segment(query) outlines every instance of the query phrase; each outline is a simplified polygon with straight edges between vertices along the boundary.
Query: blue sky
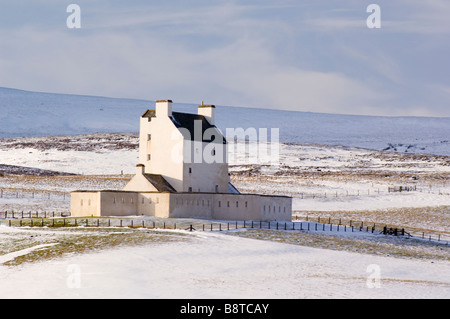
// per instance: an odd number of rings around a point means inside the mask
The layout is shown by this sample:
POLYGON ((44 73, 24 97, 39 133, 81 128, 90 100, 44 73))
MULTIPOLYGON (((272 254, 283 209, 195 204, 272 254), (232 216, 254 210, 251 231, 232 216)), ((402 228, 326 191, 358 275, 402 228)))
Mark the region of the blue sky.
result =
POLYGON ((319 1, 261 0, 234 1, 220 0, 161 1, 51 0, 2 0, 0 4, 0 86, 36 91, 144 99, 172 99, 177 102, 198 103, 203 100, 210 104, 319 112, 375 115, 450 116, 450 0, 319 1), (381 7, 381 29, 368 29, 366 7, 373 2, 381 7), (73 2, 81 7, 81 29, 68 29, 66 8, 73 2))

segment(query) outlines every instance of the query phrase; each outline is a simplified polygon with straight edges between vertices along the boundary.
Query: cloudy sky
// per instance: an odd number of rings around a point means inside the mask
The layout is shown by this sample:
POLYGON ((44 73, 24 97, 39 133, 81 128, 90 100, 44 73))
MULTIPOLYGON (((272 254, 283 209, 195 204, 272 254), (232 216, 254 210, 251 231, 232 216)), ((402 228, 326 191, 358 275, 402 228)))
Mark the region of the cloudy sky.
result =
POLYGON ((344 1, 322 0, 191 0, 187 1, 111 0, 1 0, 0 5, 0 86, 35 91, 143 99, 172 99, 176 102, 199 103, 203 100, 210 104, 349 114, 427 116, 450 116, 450 0, 348 0, 344 1), (65 11, 72 2, 81 7, 81 29, 68 29, 66 22, 70 14, 65 11), (381 28, 367 28, 367 5, 377 3, 381 9, 381 28))

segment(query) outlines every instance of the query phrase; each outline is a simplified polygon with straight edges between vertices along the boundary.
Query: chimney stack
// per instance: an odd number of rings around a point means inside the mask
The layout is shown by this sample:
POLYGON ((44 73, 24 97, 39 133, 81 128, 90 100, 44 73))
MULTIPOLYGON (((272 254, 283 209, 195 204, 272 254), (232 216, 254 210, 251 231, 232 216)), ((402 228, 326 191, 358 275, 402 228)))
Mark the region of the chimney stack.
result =
POLYGON ((203 115, 208 121, 211 125, 215 125, 215 106, 213 105, 204 105, 203 101, 202 100, 201 105, 198 106, 198 115, 203 115))
POLYGON ((145 165, 141 164, 138 164, 136 167, 136 175, 144 175, 145 173, 145 165))
POLYGON ((156 117, 167 117, 172 116, 172 100, 157 100, 156 103, 156 117))

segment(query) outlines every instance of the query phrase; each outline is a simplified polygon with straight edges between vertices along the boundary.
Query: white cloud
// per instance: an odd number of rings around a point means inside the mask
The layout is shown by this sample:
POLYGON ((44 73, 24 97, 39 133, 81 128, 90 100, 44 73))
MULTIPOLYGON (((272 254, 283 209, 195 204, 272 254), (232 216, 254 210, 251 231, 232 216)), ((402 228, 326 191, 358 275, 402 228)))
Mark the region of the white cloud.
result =
MULTIPOLYGON (((92 2, 80 1, 82 12, 82 30, 69 30, 65 28, 65 10, 62 11, 62 26, 38 28, 31 26, 0 30, 0 85, 42 91, 150 99, 171 98, 178 102, 197 103, 203 99, 218 105, 236 105, 322 112, 410 115, 420 113, 450 115, 443 106, 446 101, 442 94, 438 94, 439 99, 430 97, 431 88, 422 93, 419 89, 428 79, 411 72, 415 59, 423 59, 434 50, 442 50, 433 39, 432 30, 444 35, 449 25, 443 18, 450 6, 441 1, 433 0, 429 6, 422 2, 415 1, 403 11, 400 6, 381 1, 383 25, 379 33, 367 33, 365 7, 358 1, 351 1, 340 7, 333 2, 279 2, 267 1, 259 5, 240 4, 234 1, 209 2, 195 1, 195 5, 171 5, 167 3, 105 6, 105 1, 92 2), (437 47, 424 47, 423 42, 411 50, 417 49, 408 62, 404 62, 405 49, 401 52, 396 51, 397 41, 403 41, 399 33, 415 34, 415 32, 427 33, 427 43, 437 47), (415 22, 423 23, 421 27, 409 28, 415 22), (432 17, 441 23, 432 24, 432 17), (421 6, 427 9, 417 11, 421 6)), ((434 79, 437 85, 449 87, 450 83, 434 79)), ((432 66, 437 67, 446 61, 432 60, 432 66)))

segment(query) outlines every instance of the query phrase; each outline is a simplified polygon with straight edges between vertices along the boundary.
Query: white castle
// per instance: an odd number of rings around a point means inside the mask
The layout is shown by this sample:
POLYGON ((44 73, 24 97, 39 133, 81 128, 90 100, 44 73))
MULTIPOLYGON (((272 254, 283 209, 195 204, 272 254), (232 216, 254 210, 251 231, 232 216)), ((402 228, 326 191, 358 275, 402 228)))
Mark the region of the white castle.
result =
POLYGON ((71 193, 71 215, 75 217, 88 216, 128 216, 139 215, 172 218, 201 218, 225 220, 266 220, 291 221, 292 213, 292 198, 285 196, 274 196, 254 194, 241 194, 230 182, 227 159, 227 141, 215 124, 215 106, 201 104, 198 108, 198 114, 172 112, 172 100, 158 100, 155 110, 148 110, 141 116, 140 123, 139 161, 135 175, 122 191, 103 190, 99 191, 75 191, 71 193))

